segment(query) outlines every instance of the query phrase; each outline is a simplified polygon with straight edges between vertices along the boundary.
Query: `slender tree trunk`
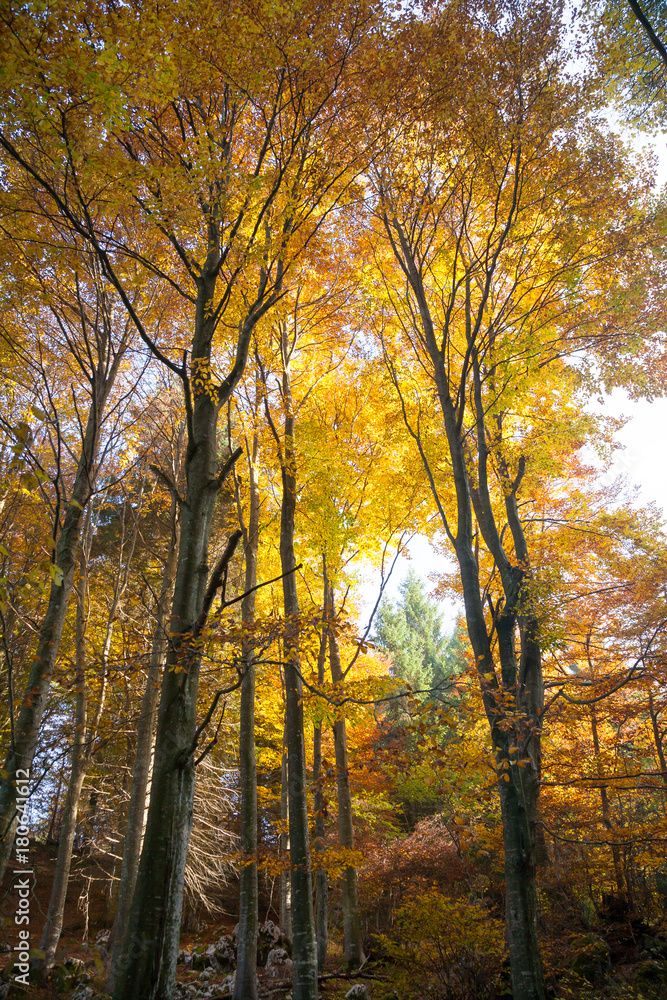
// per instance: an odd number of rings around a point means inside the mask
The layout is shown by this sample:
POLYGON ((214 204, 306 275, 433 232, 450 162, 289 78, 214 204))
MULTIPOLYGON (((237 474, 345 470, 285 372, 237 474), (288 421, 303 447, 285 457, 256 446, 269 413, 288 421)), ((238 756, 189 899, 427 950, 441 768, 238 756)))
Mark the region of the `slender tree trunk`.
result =
MULTIPOLYGON (((342 711, 340 717, 334 723, 334 734, 337 782, 338 826, 340 846, 347 850, 354 850, 353 813, 350 789, 345 716, 342 711)), ((348 864, 342 878, 342 889, 344 936, 344 955, 345 963, 349 968, 361 966, 365 959, 363 948, 359 906, 357 871, 354 866, 348 864)), ((342 683, 343 679, 338 642, 334 630, 330 628, 328 636, 332 682, 337 689, 342 683)), ((329 589, 328 605, 331 616, 335 614, 333 589, 329 589)))
MULTIPOLYGON (((524 769, 517 764, 512 741, 518 738, 511 724, 508 728, 502 701, 504 691, 516 686, 517 668, 513 645, 514 622, 511 615, 498 615, 497 626, 501 681, 496 677, 491 646, 482 604, 478 570, 472 540, 472 516, 459 521, 456 549, 463 589, 468 632, 481 681, 483 701, 490 727, 499 776, 498 785, 502 816, 506 891, 506 921, 513 996, 515 1000, 545 1000, 545 991, 537 930, 538 903, 536 886, 533 809, 526 792, 524 769)), ((465 483, 465 468, 460 450, 455 472, 465 483)))
MULTIPOLYGON (((284 730, 281 767, 281 831, 279 839, 279 852, 284 867, 290 851, 289 822, 288 758, 287 757, 286 732, 284 730)), ((291 939, 292 935, 291 877, 289 871, 283 870, 280 876, 280 925, 285 934, 291 939)))
POLYGON ((655 708, 653 694, 649 691, 648 700, 649 698, 649 714, 651 719, 652 729, 658 762, 663 783, 667 786, 667 762, 664 750, 664 736, 660 733, 660 729, 658 719, 658 714, 655 708))
POLYGON ((76 710, 71 772, 63 812, 54 877, 49 906, 40 944, 40 950, 44 952, 44 956, 36 965, 48 973, 53 966, 62 928, 67 890, 81 794, 86 772, 87 688, 86 683, 85 630, 86 568, 82 565, 77 595, 76 638, 76 710))
POLYGON ((90 764, 94 744, 104 708, 107 683, 107 675, 103 663, 100 681, 100 688, 98 700, 93 717, 88 724, 88 693, 87 688, 85 642, 87 619, 85 608, 88 586, 88 570, 92 537, 90 511, 88 507, 83 542, 79 551, 80 571, 77 595, 76 636, 76 719, 71 771, 61 827, 54 879, 47 916, 39 948, 46 954, 35 964, 48 972, 53 966, 62 928, 68 883, 82 787, 90 764))
MULTIPOLYGON (((611 848, 617 891, 622 896, 625 891, 625 882, 623 874, 623 867, 619 848, 617 844, 612 844, 611 848)), ((598 731, 596 707, 591 705, 591 729, 598 773, 601 777, 600 743, 598 731)), ((602 785, 600 790, 603 824, 606 830, 610 831, 614 829, 611 813, 611 808, 606 786, 602 785)))
MULTIPOLYGON (((243 674, 240 704, 240 737, 239 748, 241 803, 240 807, 242 864, 240 878, 239 921, 236 975, 233 1000, 257 1000, 257 937, 258 915, 257 838, 257 782, 255 744, 255 678, 254 649, 252 642, 245 640, 242 646, 243 674)), ((254 431, 252 454, 249 458, 250 504, 249 522, 245 534, 245 576, 244 587, 246 594, 242 603, 242 618, 244 627, 253 626, 255 611, 255 593, 247 593, 256 585, 259 536, 260 497, 257 476, 257 465, 259 457, 259 435, 254 431)))
POLYGON ((280 550, 286 630, 284 645, 286 708, 285 721, 288 769, 290 853, 293 954, 293 1000, 314 1000, 317 996, 317 956, 314 921, 310 859, 307 803, 307 782, 303 714, 303 697, 300 667, 299 636, 299 607, 295 574, 294 535, 296 500, 296 461, 294 449, 294 420, 292 410, 286 327, 283 327, 283 398, 286 406, 283 442, 280 550))
MULTIPOLYGON (((430 310, 419 247, 393 213, 383 209, 383 220, 390 243, 414 296, 414 349, 425 348, 432 368, 451 464, 456 500, 455 513, 446 512, 418 431, 413 429, 404 407, 405 422, 417 443, 445 529, 456 554, 463 591, 466 619, 497 763, 504 838, 507 897, 507 931, 514 1000, 545 1000, 545 989, 537 933, 537 892, 535 880, 535 837, 540 767, 540 739, 543 690, 538 630, 532 627, 530 614, 522 621, 525 606, 530 604, 530 565, 516 498, 526 465, 522 459, 515 477, 509 475, 500 445, 502 438, 502 413, 496 419, 496 426, 489 428, 490 417, 483 395, 483 385, 491 377, 482 371, 477 345, 484 339, 489 345, 494 331, 483 329, 492 277, 500 251, 513 222, 514 205, 504 235, 495 250, 482 290, 482 304, 472 301, 473 272, 468 270, 461 285, 461 305, 465 307, 467 354, 459 375, 450 365, 450 312, 436 331, 430 310), (487 626, 475 548, 473 505, 478 528, 498 570, 504 596, 492 611, 493 623, 487 626), (493 452, 505 497, 505 511, 515 550, 514 564, 506 552, 491 501, 488 482, 488 459, 493 452), (518 626, 522 634, 522 655, 518 664, 514 637, 518 626), (500 671, 496 669, 491 639, 495 630, 500 671), (519 767, 517 747, 529 758, 529 767, 519 767), (463 421, 469 405, 472 427, 463 421), (509 714, 505 706, 511 697, 514 703, 509 714)), ((515 195, 519 183, 521 151, 518 146, 515 163, 515 195)), ((389 360, 390 373, 400 394, 396 371, 389 360)))
POLYGON ((60 582, 53 581, 50 588, 48 605, 38 639, 37 648, 30 671, 18 719, 14 727, 12 744, 4 762, 4 776, 0 781, 0 881, 12 850, 17 819, 16 806, 16 771, 30 772, 42 718, 59 649, 73 583, 84 509, 94 489, 95 469, 103 412, 123 355, 121 350, 116 355, 109 369, 105 372, 106 358, 100 359, 95 390, 89 411, 71 497, 57 541, 55 564, 63 574, 60 582))
POLYGON ((505 862, 507 939, 510 956, 512 983, 512 996, 521 1000, 542 1000, 545 996, 541 968, 541 961, 537 932, 537 919, 538 905, 536 889, 534 855, 521 776, 515 773, 516 768, 511 768, 508 781, 499 781, 505 862))
MULTIPOLYGON (((320 721, 314 725, 313 748, 313 773, 314 795, 314 832, 313 851, 320 853, 324 851, 325 826, 322 760, 322 726, 320 721)), ((318 971, 323 972, 326 964, 328 945, 328 878, 326 870, 320 861, 316 873, 316 934, 318 971)), ((324 669, 327 645, 327 635, 326 626, 323 621, 318 660, 318 685, 324 685, 324 669)), ((326 614, 326 592, 323 607, 326 614)))
POLYGON ((137 729, 137 746, 123 847, 123 855, 116 911, 110 937, 112 952, 107 991, 113 993, 121 949, 121 943, 129 912, 137 876, 143 838, 149 777, 155 739, 155 729, 160 687, 160 676, 164 665, 168 644, 168 624, 169 606, 172 599, 177 562, 179 535, 179 516, 176 499, 172 496, 171 523, 171 535, 158 603, 147 679, 137 729))
POLYGON ((54 807, 52 813, 46 840, 46 844, 52 844, 56 842, 56 838, 54 838, 54 830, 62 787, 65 768, 64 761, 61 765, 55 799, 54 807))

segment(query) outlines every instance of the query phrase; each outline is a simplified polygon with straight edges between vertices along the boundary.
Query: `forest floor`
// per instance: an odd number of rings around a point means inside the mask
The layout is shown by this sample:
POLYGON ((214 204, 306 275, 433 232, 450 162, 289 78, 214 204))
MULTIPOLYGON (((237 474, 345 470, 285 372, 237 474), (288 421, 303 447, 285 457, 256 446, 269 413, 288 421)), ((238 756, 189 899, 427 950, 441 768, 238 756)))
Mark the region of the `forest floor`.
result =
MULTIPOLYGON (((112 919, 108 890, 113 862, 106 856, 75 852, 70 879, 61 938, 54 972, 47 982, 33 982, 27 990, 15 985, 5 993, 3 972, 12 961, 12 951, 18 940, 15 918, 18 898, 14 888, 12 871, 7 873, 0 889, 0 998, 10 1000, 28 996, 37 1000, 65 1000, 70 997, 87 1000, 104 995, 107 952, 105 945, 112 919)), ((48 909, 56 862, 57 844, 33 843, 30 849, 30 861, 33 873, 28 926, 31 949, 38 949, 48 909)), ((201 955, 223 935, 231 935, 237 921, 232 911, 236 901, 236 886, 230 886, 228 903, 231 913, 219 915, 196 932, 181 934, 181 950, 188 954, 201 955)), ((230 992, 220 989, 226 977, 224 973, 202 975, 203 969, 191 969, 180 963, 176 972, 180 996, 196 1000, 205 997, 215 1000, 231 996, 230 992)), ((278 974, 272 978, 261 966, 257 971, 261 997, 278 1000, 291 992, 291 980, 278 974)), ((336 980, 333 965, 330 978, 320 984, 321 996, 333 998, 343 997, 353 984, 347 977, 336 980)), ((331 954, 334 961, 337 951, 334 941, 331 954)))
MULTIPOLYGON (((546 962, 556 969, 549 977, 549 997, 573 1000, 667 1000, 667 919, 648 925, 641 914, 612 911, 593 931, 571 928, 579 944, 565 956, 563 925, 544 922, 541 929, 546 962)), ((108 893, 111 859, 79 852, 75 855, 56 966, 48 982, 32 981, 28 989, 10 983, 9 966, 19 936, 15 918, 18 897, 9 872, 0 891, 0 1000, 18 1000, 23 996, 42 1000, 103 1000, 106 975, 107 943, 112 916, 108 893)), ((177 976, 176 1000, 221 1000, 230 996, 229 972, 208 961, 205 952, 218 942, 231 939, 235 925, 236 885, 230 884, 220 897, 222 912, 214 919, 200 923, 195 932, 183 933, 177 976)), ((368 964, 354 976, 342 974, 342 945, 333 931, 329 962, 319 987, 322 998, 343 999, 354 984, 366 985, 371 1000, 390 1000, 427 995, 419 990, 419 968, 412 980, 398 961, 379 946, 368 964)), ((32 844, 29 858, 34 873, 29 915, 30 947, 38 948, 48 906, 55 865, 57 845, 32 844)), ((444 984, 431 980, 427 993, 436 1000, 511 1000, 507 969, 492 981, 482 979, 452 982, 453 992, 444 984)), ((282 1000, 291 994, 290 968, 267 969, 260 964, 257 972, 261 1000, 282 1000)), ((273 917, 269 900, 261 900, 261 915, 273 917)), ((451 938, 452 927, 444 927, 444 934, 451 938)), ((264 927, 279 932, 269 921, 264 927)))

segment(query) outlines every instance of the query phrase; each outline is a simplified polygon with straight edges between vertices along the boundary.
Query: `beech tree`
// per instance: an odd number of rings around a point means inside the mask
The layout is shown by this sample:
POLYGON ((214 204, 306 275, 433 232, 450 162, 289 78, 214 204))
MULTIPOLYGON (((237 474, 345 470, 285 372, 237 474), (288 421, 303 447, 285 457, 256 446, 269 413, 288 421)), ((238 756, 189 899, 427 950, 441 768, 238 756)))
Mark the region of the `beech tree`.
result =
MULTIPOLYGON (((73 389, 73 403, 81 441, 67 443, 57 407, 52 405, 48 414, 35 404, 47 423, 54 468, 45 459, 46 469, 34 454, 30 461, 42 483, 52 487, 54 549, 48 602, 17 719, 13 722, 11 743, 5 759, 0 786, 0 829, 2 833, 0 869, 3 873, 13 846, 16 821, 16 770, 30 772, 48 692, 58 654, 75 575, 78 548, 85 509, 95 491, 100 468, 99 450, 111 395, 131 339, 130 326, 119 319, 114 298, 96 266, 89 261, 87 271, 65 273, 61 270, 49 275, 42 271, 40 292, 49 304, 41 316, 42 347, 29 365, 42 383, 51 404, 57 396, 49 387, 46 356, 62 350, 70 354, 72 367, 79 370, 87 384, 73 389), (69 449, 76 463, 73 482, 66 477, 65 458, 69 449)), ((27 423, 19 440, 24 463, 30 456, 27 423)), ((34 346, 14 341, 16 351, 27 359, 34 346)), ((11 338, 8 314, 5 314, 5 338, 11 338)))
POLYGON ((167 996, 175 973, 184 870, 192 808, 199 657, 192 644, 204 628, 213 596, 239 536, 234 534, 216 574, 207 582, 207 556, 210 525, 216 497, 240 450, 220 463, 216 432, 218 416, 243 373, 253 329, 281 295, 291 263, 337 199, 357 153, 356 139, 344 140, 353 95, 340 91, 340 81, 360 40, 367 14, 341 11, 336 28, 317 4, 271 15, 211 7, 192 10, 177 3, 149 25, 133 8, 101 7, 92 22, 76 11, 20 9, 5 21, 5 35, 17 73, 11 81, 0 144, 32 196, 35 189, 54 228, 73 231, 91 247, 150 351, 182 381, 187 415, 186 496, 176 492, 183 514, 170 631, 173 638, 162 685, 150 806, 142 856, 116 977, 115 998, 167 996), (150 335, 132 301, 130 288, 137 268, 156 276, 179 301, 178 310, 193 334, 183 347, 172 345, 173 330, 161 319, 150 335), (215 331, 237 331, 222 358, 231 357, 226 377, 215 378, 212 355, 215 331), (234 53, 220 42, 242 24, 246 46, 234 53), (109 193, 106 211, 91 210, 91 196, 101 183, 109 193), (101 111, 108 126, 102 131, 89 129, 90 115, 101 111), (99 95, 116 86, 119 100, 104 108, 99 95), (34 63, 47 58, 51 77, 34 76, 34 63), (61 15, 63 32, 44 31, 45 23, 61 15), (114 200, 133 209, 122 219, 114 212, 114 200), (174 37, 165 51, 162 32, 168 23, 174 37), (310 44, 302 46, 304 23, 311 25, 310 44), (144 70, 150 65, 151 86, 145 87, 144 70), (38 119, 32 114, 37 103, 45 106, 38 119), (113 50, 116 69, 105 58, 113 50))
MULTIPOLYGON (((531 462, 530 435, 521 420, 517 393, 570 343, 585 338, 594 310, 605 311, 592 276, 628 251, 627 237, 586 225, 587 205, 600 202, 599 173, 605 163, 598 142, 584 140, 580 128, 588 97, 558 74, 560 27, 555 13, 544 4, 528 17, 514 11, 505 26, 470 20, 470 54, 456 64, 462 81, 476 72, 475 51, 498 52, 488 94, 476 78, 474 109, 467 101, 464 121, 456 91, 435 99, 432 115, 409 134, 409 147, 401 144, 402 160, 388 158, 375 174, 376 214, 398 269, 375 254, 386 292, 377 321, 389 375, 398 395, 406 427, 419 452, 443 527, 458 562, 469 634, 497 760, 504 838, 508 934, 514 997, 543 998, 545 993, 537 936, 536 860, 539 856, 537 809, 541 770, 540 732, 544 701, 539 622, 532 597, 535 575, 519 492, 531 462), (480 545, 490 554, 498 590, 481 578, 480 545), (429 393, 438 401, 440 429, 436 431, 429 393), (403 342, 413 365, 398 353, 403 342)), ((451 56, 442 33, 442 57, 449 74, 451 56)), ((621 195, 629 209, 635 193, 629 184, 621 195)))
MULTIPOLYGON (((658 518, 637 514, 585 464, 585 447, 608 461, 615 426, 589 412, 590 396, 617 384, 646 397, 664 391, 664 223, 647 160, 633 159, 601 119, 610 85, 626 87, 617 54, 631 39, 630 104, 651 92, 655 118, 661 113, 661 12, 651 0, 627 3, 628 21, 610 28, 615 0, 575 10, 576 39, 560 4, 449 0, 404 9, 352 0, 341 5, 171 0, 161 8, 103 0, 83 6, 27 2, 0 10, 0 362, 0 683, 9 708, 0 712, 8 749, 1 792, 5 857, 11 848, 16 768, 61 759, 31 797, 39 830, 61 840, 42 943, 46 968, 55 961, 76 838, 96 860, 106 850, 105 910, 109 923, 117 892, 108 988, 116 1000, 163 1000, 173 993, 180 933, 196 932, 224 909, 238 884, 235 999, 258 996, 258 921, 266 906, 294 942, 293 997, 314 1000, 320 976, 365 977, 370 932, 381 934, 396 963, 381 974, 409 996, 441 989, 477 997, 499 992, 505 948, 495 912, 504 903, 514 1000, 545 998, 537 926, 554 940, 551 916, 571 890, 571 914, 604 909, 602 893, 658 909, 665 787, 665 547, 658 518), (455 669, 434 608, 412 577, 396 614, 380 602, 392 559, 418 530, 443 554, 437 594, 462 598, 468 639, 458 625, 455 669), (367 618, 354 624, 376 566, 381 565, 376 651, 367 618), (78 540, 93 503, 100 504, 101 532, 78 540), (77 607, 66 608, 79 565, 77 607), (590 73, 572 54, 591 56, 590 73)), ((550 960, 572 970, 564 934, 550 960)))

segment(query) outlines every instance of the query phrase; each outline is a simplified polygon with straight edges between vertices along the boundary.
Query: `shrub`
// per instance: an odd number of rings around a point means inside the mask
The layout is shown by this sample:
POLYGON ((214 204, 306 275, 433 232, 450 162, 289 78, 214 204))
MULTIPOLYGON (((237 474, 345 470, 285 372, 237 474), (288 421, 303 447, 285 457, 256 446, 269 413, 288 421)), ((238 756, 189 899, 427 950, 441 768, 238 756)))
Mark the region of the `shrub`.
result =
POLYGON ((501 995, 502 964, 506 953, 503 923, 492 917, 478 904, 449 900, 436 891, 430 890, 414 896, 396 912, 397 941, 384 936, 382 940, 387 955, 394 959, 401 970, 398 977, 403 991, 410 996, 425 996, 438 1000, 492 1000, 501 995))

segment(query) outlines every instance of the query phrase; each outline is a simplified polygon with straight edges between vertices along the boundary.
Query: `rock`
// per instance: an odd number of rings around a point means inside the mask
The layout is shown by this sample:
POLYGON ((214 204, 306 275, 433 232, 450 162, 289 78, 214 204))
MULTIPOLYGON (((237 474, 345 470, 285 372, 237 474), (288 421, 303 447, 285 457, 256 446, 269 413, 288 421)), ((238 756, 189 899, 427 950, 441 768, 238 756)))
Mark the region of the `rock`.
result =
POLYGON ((77 984, 75 976, 63 965, 58 964, 53 967, 50 974, 50 980, 56 993, 69 993, 77 984))
POLYGON ((71 995, 70 1000, 91 1000, 94 996, 94 991, 91 987, 83 985, 79 985, 71 995))
POLYGON ((590 982, 594 983, 605 977, 611 968, 610 947, 606 940, 590 934, 579 939, 577 949, 571 961, 571 968, 578 975, 590 982))
POLYGON ((232 971, 236 966, 236 961, 237 957, 235 941, 233 935, 222 935, 214 945, 214 957, 221 971, 232 971))
POLYGON ((199 948, 192 952, 190 966, 193 970, 198 971, 207 968, 211 965, 211 959, 206 950, 199 948))
POLYGON ((106 948, 109 943, 111 932, 109 929, 101 929, 97 934, 95 938, 95 944, 100 945, 106 948))
POLYGON ((647 959, 637 964, 633 973, 633 981, 634 985, 640 988, 643 994, 645 991, 647 996, 658 987, 667 986, 667 963, 654 959, 647 959))
POLYGON ((191 965, 192 957, 191 953, 183 949, 178 951, 177 958, 177 965, 182 965, 187 966, 191 965))
POLYGON ((268 954, 265 967, 268 976, 273 978, 284 977, 290 975, 292 971, 293 963, 287 952, 284 948, 274 948, 268 954))
POLYGON ((84 960, 71 956, 64 961, 64 967, 73 975, 80 979, 87 974, 85 972, 85 965, 84 960))
POLYGON ((220 993, 224 994, 227 993, 233 993, 235 985, 236 974, 234 971, 232 974, 225 977, 222 981, 219 987, 220 993))
POLYGON ((353 985, 351 989, 345 994, 345 998, 351 998, 351 1000, 370 1000, 370 995, 367 986, 361 982, 353 985))
POLYGON ((257 951, 257 960, 259 965, 265 965, 269 953, 272 949, 279 948, 285 949, 290 956, 291 952, 291 940, 272 920, 268 920, 258 926, 257 951))

